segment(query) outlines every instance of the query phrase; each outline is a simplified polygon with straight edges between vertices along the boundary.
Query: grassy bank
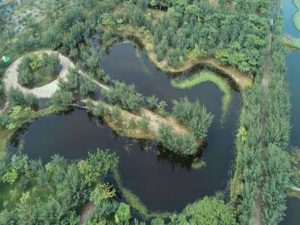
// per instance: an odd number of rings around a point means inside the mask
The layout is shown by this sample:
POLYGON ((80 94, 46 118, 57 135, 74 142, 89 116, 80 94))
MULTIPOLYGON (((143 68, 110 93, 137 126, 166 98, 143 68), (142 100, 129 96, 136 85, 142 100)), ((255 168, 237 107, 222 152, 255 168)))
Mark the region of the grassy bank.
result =
POLYGON ((15 130, 10 130, 2 128, 0 128, 0 154, 1 154, 5 153, 7 145, 9 141, 13 134, 14 134, 15 130))
POLYGON ((117 168, 117 170, 114 170, 113 175, 116 182, 122 193, 122 195, 126 202, 134 209, 138 211, 143 215, 147 217, 148 217, 149 210, 148 210, 147 206, 142 203, 138 196, 137 196, 131 191, 124 187, 121 177, 120 172, 117 168))
POLYGON ((16 131, 25 124, 33 121, 33 120, 47 116, 61 112, 66 110, 67 109, 52 107, 47 107, 49 108, 42 109, 38 111, 35 111, 24 108, 20 113, 14 120, 15 121, 10 121, 9 124, 14 124, 12 125, 16 128, 12 129, 8 129, 4 127, 0 127, 0 154, 5 153, 6 151, 8 142, 16 131))
POLYGON ((284 36, 283 39, 283 41, 285 45, 286 46, 291 49, 294 50, 300 50, 300 39, 296 38, 288 37, 289 36, 284 36))
POLYGON ((211 82, 218 86, 218 87, 224 94, 222 101, 223 114, 222 118, 224 118, 227 112, 229 106, 232 99, 230 86, 229 85, 226 80, 214 73, 209 71, 202 71, 186 79, 173 79, 171 83, 174 87, 182 89, 187 89, 195 86, 205 82, 211 82))
POLYGON ((181 65, 177 69, 169 65, 168 64, 166 59, 161 60, 163 61, 158 61, 156 54, 154 50, 154 44, 152 36, 148 30, 141 29, 128 25, 124 26, 120 26, 118 30, 119 34, 126 37, 127 36, 137 38, 140 43, 146 48, 149 59, 156 65, 156 67, 163 71, 163 72, 175 74, 184 72, 192 68, 197 65, 207 65, 212 67, 216 69, 229 76, 240 89, 244 89, 252 85, 252 78, 249 74, 240 72, 239 70, 231 66, 224 65, 219 61, 212 57, 202 57, 198 58, 190 57, 187 54, 181 65))
POLYGON ((295 5, 298 9, 298 10, 295 14, 293 18, 294 23, 297 29, 300 31, 300 0, 295 0, 293 1, 295 5))

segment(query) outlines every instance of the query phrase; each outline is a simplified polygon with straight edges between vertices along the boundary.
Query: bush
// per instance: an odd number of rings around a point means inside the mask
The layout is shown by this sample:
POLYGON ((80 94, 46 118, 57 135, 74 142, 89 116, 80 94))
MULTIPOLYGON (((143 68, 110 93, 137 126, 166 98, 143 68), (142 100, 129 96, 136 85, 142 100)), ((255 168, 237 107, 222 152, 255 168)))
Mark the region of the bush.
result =
POLYGON ((144 98, 140 94, 135 91, 135 89, 134 85, 129 85, 128 87, 125 83, 116 82, 115 87, 107 91, 103 91, 103 94, 105 98, 106 98, 114 104, 118 104, 121 108, 126 109, 124 110, 134 111, 138 110, 142 105, 144 101, 144 98))
POLYGON ((196 138, 205 139, 207 135, 208 130, 212 122, 213 118, 213 116, 209 113, 207 111, 205 107, 200 105, 198 101, 194 103, 189 102, 187 98, 183 98, 185 99, 180 99, 179 101, 175 100, 173 108, 172 113, 178 120, 188 126, 189 128, 193 133, 196 138))
POLYGON ((186 155, 194 155, 198 152, 196 140, 194 136, 187 134, 180 134, 172 133, 171 127, 165 125, 161 125, 159 129, 158 140, 162 145, 165 148, 177 154, 186 155))
POLYGON ((138 121, 139 126, 143 131, 147 131, 149 127, 149 119, 145 117, 142 118, 142 119, 138 121))
POLYGON ((51 102, 54 106, 59 107, 66 108, 70 106, 73 100, 72 93, 65 91, 59 91, 55 93, 51 100, 51 102))
POLYGON ((85 97, 89 96, 90 95, 94 95, 96 91, 96 88, 94 83, 93 82, 91 77, 83 76, 85 77, 81 77, 79 90, 80 96, 85 97))
POLYGON ((36 54, 34 55, 24 56, 19 65, 17 69, 18 73, 18 82, 22 85, 28 87, 41 86, 46 84, 55 79, 58 74, 59 70, 58 66, 59 66, 60 61, 58 55, 59 54, 47 54, 45 53, 41 55, 42 56, 36 54))
POLYGON ((8 100, 10 104, 14 106, 17 105, 25 105, 26 103, 24 94, 18 89, 10 89, 8 93, 8 100))

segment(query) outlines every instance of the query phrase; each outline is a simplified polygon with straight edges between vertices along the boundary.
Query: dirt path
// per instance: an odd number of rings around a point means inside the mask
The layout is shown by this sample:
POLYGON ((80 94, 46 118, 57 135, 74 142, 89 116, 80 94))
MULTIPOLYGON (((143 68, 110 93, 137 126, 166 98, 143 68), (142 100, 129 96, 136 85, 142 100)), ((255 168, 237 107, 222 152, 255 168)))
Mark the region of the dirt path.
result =
MULTIPOLYGON (((270 69, 272 61, 272 44, 273 36, 271 31, 268 36, 268 45, 266 51, 265 61, 263 67, 263 72, 262 77, 263 75, 262 83, 261 85, 263 86, 265 93, 264 97, 268 95, 269 84, 270 78, 270 69)), ((257 198, 255 204, 255 225, 262 225, 263 223, 263 210, 262 189, 262 184, 259 184, 257 198)), ((260 160, 264 162, 266 148, 268 147, 265 142, 263 138, 262 137, 261 143, 261 147, 260 145, 261 151, 260 160)), ((263 106, 261 118, 262 128, 263 130, 267 129, 266 124, 266 106, 265 108, 263 103, 263 106)), ((263 102, 265 102, 265 99, 262 99, 263 102)))
MULTIPOLYGON (((12 88, 16 88, 20 90, 25 94, 32 94, 39 98, 51 98, 54 94, 59 88, 59 80, 61 79, 65 80, 67 76, 69 68, 75 68, 75 64, 68 58, 59 53, 59 52, 47 50, 41 50, 33 53, 36 54, 49 53, 57 53, 60 60, 60 64, 62 65, 62 69, 57 79, 48 84, 41 87, 31 89, 21 86, 18 82, 18 73, 17 69, 23 57, 20 58, 11 64, 5 73, 3 83, 4 83, 6 94, 12 88)), ((141 108, 139 114, 134 114, 124 110, 122 110, 123 117, 128 119, 132 118, 136 120, 141 120, 144 116, 149 119, 149 130, 154 136, 154 137, 158 134, 159 128, 161 124, 169 124, 172 128, 173 132, 178 133, 186 133, 188 132, 186 128, 177 122, 174 118, 170 117, 164 117, 145 108, 141 108)), ((93 83, 103 90, 109 90, 109 87, 94 79, 93 78, 93 83)), ((6 105, 0 112, 0 116, 7 108, 9 103, 6 103, 6 105)), ((83 71, 79 70, 79 73, 83 76, 87 76, 83 71)))
POLYGON ((38 98, 51 98, 54 94, 59 88, 59 80, 62 79, 66 79, 66 77, 68 73, 68 69, 70 68, 74 68, 75 66, 72 61, 68 58, 57 52, 53 51, 36 51, 38 52, 34 52, 34 54, 51 53, 57 53, 62 67, 60 74, 59 74, 57 79, 48 84, 41 87, 33 88, 34 89, 29 89, 20 85, 18 82, 18 73, 17 69, 23 58, 23 57, 20 58, 11 64, 4 74, 4 78, 3 81, 6 93, 12 88, 16 88, 20 90, 25 94, 32 94, 36 96, 38 98))
POLYGON ((81 225, 85 224, 90 217, 95 211, 96 209, 95 205, 91 202, 88 202, 84 207, 80 215, 80 220, 79 225, 81 225))

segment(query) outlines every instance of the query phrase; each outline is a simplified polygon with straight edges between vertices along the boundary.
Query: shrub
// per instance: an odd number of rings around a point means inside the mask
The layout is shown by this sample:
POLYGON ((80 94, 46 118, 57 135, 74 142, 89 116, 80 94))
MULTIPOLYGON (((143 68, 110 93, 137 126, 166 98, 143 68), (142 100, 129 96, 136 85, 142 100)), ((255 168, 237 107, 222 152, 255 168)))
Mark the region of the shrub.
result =
POLYGON ((69 107, 73 100, 72 93, 65 91, 59 91, 55 93, 51 100, 51 102, 54 106, 59 107, 65 108, 69 107))
POLYGON ((59 72, 58 68, 60 61, 58 55, 59 54, 47 54, 45 53, 41 55, 42 56, 36 54, 27 56, 24 56, 17 68, 18 73, 18 82, 22 85, 26 86, 27 87, 33 87, 37 85, 43 85, 46 83, 51 81, 58 73, 59 72))
POLYGON ((143 131, 147 131, 149 127, 149 119, 145 117, 142 118, 142 119, 138 121, 139 126, 143 131))
POLYGON ((186 155, 194 155, 198 152, 196 139, 193 135, 185 134, 177 134, 172 132, 171 127, 170 127, 166 125, 161 125, 159 129, 158 139, 160 143, 161 143, 163 147, 177 154, 186 155))
POLYGON ((134 85, 129 85, 128 87, 125 83, 116 82, 115 87, 107 91, 103 91, 103 94, 105 98, 106 98, 114 104, 118 104, 121 108, 126 109, 124 110, 134 111, 138 110, 142 105, 144 101, 143 97, 135 91, 135 89, 134 85))
POLYGON ((210 113, 208 113, 205 107, 200 105, 198 101, 194 103, 189 102, 187 98, 183 98, 185 99, 180 99, 179 101, 175 100, 173 108, 172 113, 178 120, 184 124, 189 127, 189 128, 193 133, 196 138, 205 139, 207 135, 208 129, 212 123, 213 117, 210 113))

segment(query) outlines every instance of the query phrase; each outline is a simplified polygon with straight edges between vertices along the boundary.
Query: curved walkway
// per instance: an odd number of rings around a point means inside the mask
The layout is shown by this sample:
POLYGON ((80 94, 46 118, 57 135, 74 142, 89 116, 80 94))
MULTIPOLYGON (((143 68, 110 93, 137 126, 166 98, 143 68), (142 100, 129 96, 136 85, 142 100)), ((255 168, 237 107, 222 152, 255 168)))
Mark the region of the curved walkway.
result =
MULTIPOLYGON (((75 67, 74 63, 68 58, 56 51, 46 50, 41 50, 32 53, 35 54, 41 54, 45 53, 49 54, 54 53, 58 54, 62 68, 62 69, 57 79, 48 84, 41 87, 31 89, 21 86, 18 82, 18 66, 24 56, 20 58, 11 64, 4 74, 4 78, 3 82, 5 86, 5 91, 8 92, 12 88, 16 88, 20 90, 25 94, 32 94, 39 98, 51 98, 55 92, 59 90, 59 80, 62 79, 66 80, 67 78, 68 70, 75 67)), ((174 133, 186 133, 188 132, 186 128, 177 122, 174 118, 170 117, 165 118, 147 109, 142 107, 139 113, 141 115, 136 115, 126 111, 122 109, 123 114, 126 114, 125 118, 130 118, 132 117, 141 120, 143 115, 149 118, 149 129, 153 134, 157 134, 159 130, 160 124, 170 124, 174 133)), ((92 79, 93 83, 103 90, 109 90, 109 87, 94 79, 92 79)), ((0 110, 0 115, 6 110, 8 106, 8 101, 2 110, 0 110)), ((87 76, 83 71, 79 70, 79 74, 83 76, 87 76)))
POLYGON ((62 67, 61 71, 56 80, 52 81, 52 82, 41 87, 39 87, 31 89, 24 87, 18 83, 18 73, 17 69, 23 58, 23 57, 19 58, 19 59, 12 63, 6 71, 4 75, 3 84, 4 82, 5 91, 7 92, 12 88, 18 89, 20 90, 25 94, 32 94, 36 96, 38 98, 51 98, 54 94, 59 88, 59 80, 62 79, 66 79, 66 77, 68 73, 68 69, 70 68, 74 68, 75 66, 73 62, 70 59, 55 51, 45 50, 46 51, 41 51, 33 52, 33 54, 52 53, 57 53, 60 61, 60 64, 62 67))

